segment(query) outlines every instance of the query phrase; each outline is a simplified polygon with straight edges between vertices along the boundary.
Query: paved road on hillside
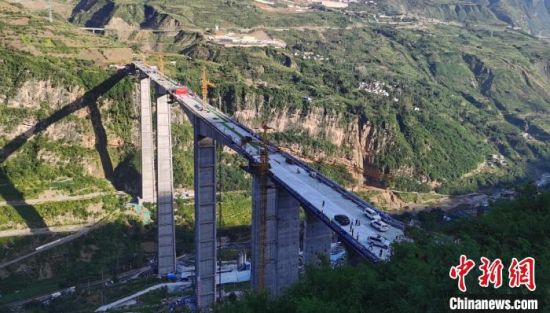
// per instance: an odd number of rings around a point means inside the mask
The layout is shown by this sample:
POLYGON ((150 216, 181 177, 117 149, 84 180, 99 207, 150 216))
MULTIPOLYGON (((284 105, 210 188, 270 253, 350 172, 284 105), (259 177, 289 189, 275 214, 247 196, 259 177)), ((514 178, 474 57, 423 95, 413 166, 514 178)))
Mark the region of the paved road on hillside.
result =
POLYGON ((87 234, 91 231, 96 229, 102 226, 109 220, 109 216, 96 223, 89 227, 84 227, 79 231, 75 233, 65 237, 56 240, 41 246, 37 248, 32 252, 9 261, 0 264, 0 269, 22 261, 45 251, 47 251, 53 248, 70 242, 83 236, 87 234))
POLYGON ((75 196, 65 195, 46 198, 16 200, 0 201, 0 206, 15 206, 34 205, 48 203, 59 202, 74 201, 83 200, 87 200, 108 195, 123 195, 126 193, 118 191, 119 192, 98 192, 81 195, 73 195, 75 196))
POLYGON ((94 226, 95 222, 94 223, 78 224, 72 225, 54 226, 46 228, 36 228, 30 229, 30 228, 0 231, 0 238, 11 237, 27 236, 36 235, 45 235, 59 233, 64 233, 77 232, 89 227, 94 226))

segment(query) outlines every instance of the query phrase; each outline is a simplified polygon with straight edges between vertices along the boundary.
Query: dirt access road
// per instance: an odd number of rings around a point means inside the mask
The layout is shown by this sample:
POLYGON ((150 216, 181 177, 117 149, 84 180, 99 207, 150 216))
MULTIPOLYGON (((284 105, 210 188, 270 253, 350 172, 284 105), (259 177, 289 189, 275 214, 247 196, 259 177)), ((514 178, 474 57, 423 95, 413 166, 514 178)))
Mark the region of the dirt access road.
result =
POLYGON ((43 198, 23 200, 16 200, 0 201, 0 206, 17 206, 34 205, 46 203, 59 202, 72 201, 83 200, 87 200, 103 196, 110 195, 122 195, 126 193, 122 192, 115 192, 117 193, 109 192, 97 192, 95 193, 91 193, 82 195, 70 196, 58 196, 43 198))

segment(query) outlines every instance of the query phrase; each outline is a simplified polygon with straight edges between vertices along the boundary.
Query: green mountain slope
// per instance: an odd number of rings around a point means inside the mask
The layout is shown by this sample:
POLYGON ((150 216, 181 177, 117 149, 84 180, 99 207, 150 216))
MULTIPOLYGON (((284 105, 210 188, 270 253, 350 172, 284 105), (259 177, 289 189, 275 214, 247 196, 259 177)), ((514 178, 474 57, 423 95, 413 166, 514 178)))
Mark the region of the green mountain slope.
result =
POLYGON ((531 34, 538 36, 550 37, 550 2, 547 0, 482 0, 468 1, 456 0, 449 1, 445 0, 388 0, 380 3, 387 7, 392 13, 403 14, 411 13, 426 17, 444 20, 451 20, 470 23, 503 24, 513 27, 518 27, 531 34))
POLYGON ((260 25, 281 27, 312 24, 316 25, 339 24, 346 23, 346 19, 342 16, 321 12, 289 14, 281 14, 266 12, 255 7, 252 1, 211 1, 207 2, 198 0, 183 1, 149 0, 81 0, 74 8, 71 21, 78 24, 89 26, 100 26, 107 25, 114 18, 119 18, 131 25, 136 26, 140 25, 147 28, 171 28, 178 27, 201 28, 214 28, 216 24, 221 27, 250 27, 260 25))
MULTIPOLYGON (((493 183, 509 174, 522 175, 527 161, 548 159, 550 79, 540 68, 547 67, 550 53, 545 44, 526 36, 505 32, 490 34, 482 31, 474 32, 446 26, 438 26, 425 31, 376 27, 348 30, 331 30, 318 33, 295 31, 273 34, 287 41, 287 51, 207 48, 218 87, 211 92, 217 103, 240 118, 256 126, 266 119, 281 133, 280 138, 289 146, 308 145, 307 138, 311 136, 318 140, 307 147, 297 148, 307 155, 331 154, 349 159, 366 172, 369 167, 378 168, 395 187, 414 189, 399 176, 415 176, 417 183, 441 184, 447 192, 449 187, 493 183), (359 90, 361 82, 378 82, 386 84, 389 97, 359 90), (505 166, 492 166, 490 160, 490 154, 501 154, 510 162, 505 166), (322 56, 323 60, 303 59, 302 50, 322 56), (468 174, 480 166, 483 173, 477 181, 468 174), (302 136, 285 136, 285 132, 302 134, 302 136), (340 148, 333 149, 323 141, 340 148), (236 71, 225 64, 237 66, 236 71), (312 98, 305 102, 304 96, 312 98)), ((185 69, 180 77, 184 80, 193 74, 192 69, 185 69)), ((194 49, 205 49, 195 46, 186 52, 193 54, 194 49)))
MULTIPOLYGON (((140 25, 154 28, 171 26, 198 27, 212 28, 216 25, 227 27, 231 26, 242 27, 256 26, 260 24, 266 26, 288 26, 306 24, 304 20, 317 25, 329 22, 330 14, 317 13, 313 14, 291 14, 284 15, 263 11, 255 7, 252 1, 213 1, 206 3, 199 1, 187 1, 180 3, 172 1, 158 0, 134 0, 130 1, 108 0, 82 0, 74 8, 72 18, 73 22, 95 27, 107 24, 114 17, 118 17, 133 25, 140 25)), ((550 2, 546 0, 479 0, 471 1, 455 0, 451 1, 443 0, 385 0, 378 3, 383 12, 390 14, 401 14, 474 24, 503 25, 520 28, 536 36, 550 37, 550 2)), ((366 5, 367 12, 377 13, 377 9, 366 5)), ((338 23, 346 23, 346 19, 340 19, 338 23)))
MULTIPOLYGON (((276 127, 275 139, 312 161, 327 161, 345 166, 357 180, 401 189, 422 190, 436 189, 443 192, 463 192, 502 182, 513 181, 540 167, 549 156, 550 52, 546 43, 515 31, 502 28, 465 28, 440 24, 394 26, 376 23, 356 16, 347 16, 337 11, 317 11, 295 14, 287 14, 263 11, 248 1, 213 1, 206 6, 201 1, 122 1, 89 0, 77 2, 73 14, 73 22, 85 25, 108 26, 124 32, 128 24, 134 29, 122 39, 135 46, 170 53, 168 60, 176 61, 178 66, 166 68, 168 72, 198 90, 199 70, 205 63, 218 86, 210 91, 211 99, 229 113, 255 128, 265 121, 276 127), (253 27, 288 43, 285 49, 257 48, 223 48, 209 43, 205 29, 217 24, 229 27, 253 27), (172 29, 177 35, 144 34, 140 28, 172 29), (387 96, 359 88, 367 85, 382 84, 387 96), (313 28, 304 30, 292 25, 308 25, 313 28), (287 25, 283 32, 273 26, 287 25)), ((423 2, 393 2, 385 3, 406 8, 422 7, 423 2)), ((429 10, 443 2, 433 1, 423 9, 428 16, 429 10)), ((480 21, 493 11, 481 11, 480 21)), ((475 6, 487 8, 487 3, 478 2, 475 6)))

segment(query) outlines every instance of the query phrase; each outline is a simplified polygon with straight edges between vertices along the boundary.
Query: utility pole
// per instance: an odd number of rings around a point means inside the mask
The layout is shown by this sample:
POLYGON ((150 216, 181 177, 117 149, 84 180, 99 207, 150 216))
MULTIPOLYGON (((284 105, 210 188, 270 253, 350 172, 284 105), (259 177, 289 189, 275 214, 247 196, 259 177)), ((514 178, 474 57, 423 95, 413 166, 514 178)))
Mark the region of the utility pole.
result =
POLYGON ((159 71, 160 73, 165 74, 165 67, 164 56, 162 52, 160 52, 159 55, 159 67, 158 65, 159 71))
POLYGON ((53 22, 52 7, 51 0, 48 0, 49 8, 49 22, 51 23, 53 22))

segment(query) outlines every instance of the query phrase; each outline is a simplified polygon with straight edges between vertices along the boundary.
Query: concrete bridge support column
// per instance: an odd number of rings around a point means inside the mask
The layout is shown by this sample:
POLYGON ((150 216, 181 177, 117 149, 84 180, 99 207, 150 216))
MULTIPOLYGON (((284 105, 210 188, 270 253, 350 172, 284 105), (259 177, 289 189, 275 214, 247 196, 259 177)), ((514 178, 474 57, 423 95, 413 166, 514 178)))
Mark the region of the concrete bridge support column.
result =
POLYGON ((304 238, 304 260, 306 264, 312 264, 314 265, 319 264, 320 259, 319 257, 323 255, 326 256, 330 256, 330 249, 332 238, 332 230, 326 225, 315 215, 306 211, 304 238))
POLYGON ((273 182, 268 178, 262 178, 259 174, 253 175, 252 190, 252 225, 251 229, 252 233, 251 244, 251 272, 252 288, 256 291, 265 290, 272 291, 276 290, 276 244, 277 240, 276 223, 276 188, 273 182), (263 211, 262 209, 262 202, 266 203, 263 211))
POLYGON ((295 199, 285 190, 281 188, 277 188, 277 276, 277 288, 274 294, 280 294, 282 290, 288 287, 292 284, 299 279, 298 264, 300 246, 300 222, 299 215, 300 207, 299 202, 295 199))
POLYGON ((355 251, 352 247, 345 245, 344 244, 344 248, 346 252, 346 260, 348 265, 355 266, 364 263, 365 259, 355 251))
POLYGON ((172 175, 173 171, 172 160, 171 131, 171 121, 170 106, 168 102, 168 95, 162 95, 157 100, 157 172, 157 215, 158 237, 157 249, 158 263, 158 275, 164 275, 171 272, 175 272, 176 268, 175 249, 175 238, 173 200, 173 180, 172 175))
POLYGON ((216 149, 215 142, 212 138, 204 137, 199 134, 199 126, 195 124, 194 149, 194 177, 195 199, 195 217, 196 277, 196 290, 197 304, 199 308, 204 308, 208 307, 214 303, 216 298, 216 197, 216 149))
POLYGON ((298 277, 299 231, 299 203, 283 189, 277 187, 271 179, 262 177, 257 174, 253 176, 252 213, 252 289, 257 290, 265 290, 272 294, 278 294, 283 289, 296 281, 298 277), (265 200, 265 211, 262 213, 262 204, 265 200))
POLYGON ((142 200, 145 202, 155 202, 155 182, 154 159, 154 148, 152 124, 152 120, 151 97, 150 93, 151 89, 150 82, 150 78, 145 78, 140 81, 141 128, 141 154, 142 162, 141 160, 142 169, 141 167, 142 179, 142 200))

